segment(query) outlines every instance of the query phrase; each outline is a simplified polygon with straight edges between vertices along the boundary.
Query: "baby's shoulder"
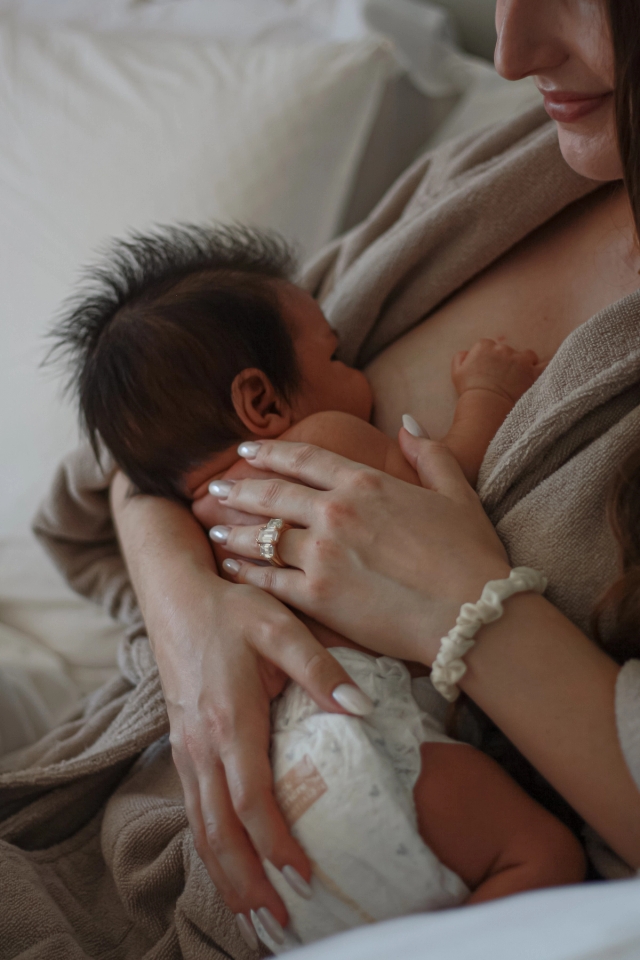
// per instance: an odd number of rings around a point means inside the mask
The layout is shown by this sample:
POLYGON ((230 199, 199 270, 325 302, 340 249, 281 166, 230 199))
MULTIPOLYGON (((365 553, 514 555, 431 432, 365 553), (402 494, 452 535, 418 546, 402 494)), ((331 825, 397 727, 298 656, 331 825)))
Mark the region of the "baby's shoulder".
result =
POLYGON ((365 463, 355 454, 378 446, 380 439, 386 445, 387 438, 369 423, 351 414, 338 411, 321 411, 310 415, 297 423, 283 435, 282 439, 312 444, 365 463))
POLYGON ((308 416, 294 425, 282 435, 282 439, 301 442, 312 443, 319 446, 325 446, 325 440, 338 439, 342 437, 350 438, 380 433, 371 424, 349 413, 328 410, 316 412, 308 416))
POLYGON ((282 439, 312 444, 353 460, 381 470, 385 470, 389 448, 393 441, 368 422, 348 413, 337 411, 321 411, 307 417, 296 424, 283 435, 282 439))

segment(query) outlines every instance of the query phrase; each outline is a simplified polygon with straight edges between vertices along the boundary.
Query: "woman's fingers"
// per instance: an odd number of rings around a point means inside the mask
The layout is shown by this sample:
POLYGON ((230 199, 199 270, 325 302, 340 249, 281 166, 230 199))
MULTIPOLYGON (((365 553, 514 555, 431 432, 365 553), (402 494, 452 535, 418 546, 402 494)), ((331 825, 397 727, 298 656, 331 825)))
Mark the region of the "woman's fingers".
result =
POLYGON ((194 501, 191 506, 192 512, 198 521, 205 529, 209 529, 215 525, 231 525, 254 524, 258 522, 258 518, 254 515, 250 516, 239 511, 231 509, 224 500, 220 500, 207 492, 207 494, 194 501))
MULTIPOLYGON (((205 830, 205 841, 204 850, 198 850, 215 883, 216 879, 210 868, 210 863, 224 882, 227 890, 225 901, 235 913, 243 913, 248 916, 251 910, 268 908, 281 925, 286 925, 287 917, 286 908, 266 877, 262 864, 261 851, 252 844, 253 836, 248 835, 228 789, 226 778, 228 771, 219 764, 217 768, 206 770, 200 782, 201 807, 205 830)), ((303 869, 308 869, 301 851, 298 855, 303 869)))
POLYGON ((440 442, 414 437, 403 429, 399 435, 400 447, 407 460, 418 474, 423 487, 444 495, 459 503, 465 503, 476 496, 456 459, 446 446, 440 442))
POLYGON ((284 517, 287 521, 303 526, 310 522, 317 499, 321 494, 317 490, 284 480, 274 479, 256 480, 247 479, 232 483, 221 481, 211 484, 210 491, 232 509, 256 516, 265 516, 271 518, 284 517))
MULTIPOLYGON (((287 924, 287 913, 283 903, 267 879, 262 863, 266 853, 271 853, 274 864, 280 869, 290 865, 303 880, 310 877, 310 869, 305 855, 297 843, 289 835, 281 814, 270 793, 270 808, 266 816, 262 810, 254 817, 253 831, 246 831, 239 814, 244 811, 242 797, 253 795, 252 782, 260 783, 260 777, 264 774, 262 753, 270 775, 268 756, 265 751, 252 750, 247 758, 246 779, 236 799, 239 811, 234 808, 227 783, 229 773, 217 757, 202 766, 199 781, 193 768, 181 775, 187 815, 194 837, 196 849, 217 889, 232 912, 249 918, 250 912, 267 909, 282 927, 287 924), (280 852, 279 858, 273 850, 280 852)), ((261 788, 254 792, 260 796, 261 788)))
MULTIPOLYGON (((261 861, 268 860, 278 869, 287 873, 286 867, 292 869, 308 883, 311 876, 309 862, 303 850, 290 833, 273 793, 274 786, 268 753, 264 748, 257 749, 249 729, 243 735, 241 730, 236 746, 225 758, 225 770, 231 803, 261 861)), ((271 901, 263 898, 263 902, 251 903, 252 909, 270 905, 271 901)), ((283 922, 278 910, 271 910, 279 921, 283 922)))
POLYGON ((214 853, 207 840, 207 831, 202 810, 200 786, 194 768, 186 770, 174 750, 174 761, 178 770, 183 790, 186 814, 194 839, 194 843, 197 852, 203 862, 212 881, 228 907, 236 914, 243 912, 244 906, 238 892, 220 865, 214 853))
MULTIPOLYGON (((333 656, 318 641, 301 621, 291 616, 286 608, 272 600, 277 610, 282 610, 283 614, 276 613, 256 626, 252 641, 257 653, 284 672, 303 687, 321 708, 330 712, 344 712, 359 716, 368 715, 374 708, 369 698, 354 684, 349 675, 333 656)), ((252 567, 248 564, 242 566, 259 572, 304 577, 301 572, 271 567, 252 567)), ((247 728, 245 740, 251 735, 247 728)))
POLYGON ((251 465, 259 469, 269 470, 300 481, 319 490, 330 490, 351 476, 356 465, 351 461, 321 448, 308 444, 277 440, 240 445, 238 451, 251 465), (250 450, 251 456, 244 452, 245 448, 250 450))
MULTIPOLYGON (((212 541, 223 546, 230 552, 252 560, 257 560, 261 558, 259 546, 256 538, 263 525, 255 526, 227 526, 221 525, 212 528, 208 533, 212 541)), ((280 536, 277 543, 277 552, 282 561, 289 567, 300 567, 300 561, 305 531, 293 528, 284 531, 280 536)))
MULTIPOLYGON (((304 589, 305 574, 293 568, 280 568, 269 565, 258 565, 235 558, 228 558, 222 564, 223 570, 237 583, 258 587, 289 606, 298 607, 301 597, 301 593, 304 589)), ((291 676, 288 663, 287 664, 286 673, 291 676)))

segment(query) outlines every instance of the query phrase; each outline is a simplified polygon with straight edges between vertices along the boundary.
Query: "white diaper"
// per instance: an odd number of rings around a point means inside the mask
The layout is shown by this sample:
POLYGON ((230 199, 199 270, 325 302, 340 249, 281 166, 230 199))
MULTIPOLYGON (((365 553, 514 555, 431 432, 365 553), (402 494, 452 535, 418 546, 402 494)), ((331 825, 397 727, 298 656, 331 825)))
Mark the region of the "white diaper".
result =
POLYGON ((329 650, 376 706, 373 714, 363 719, 323 712, 299 685, 292 683, 273 706, 272 763, 277 799, 294 835, 306 851, 313 865, 313 898, 309 901, 294 893, 278 871, 266 862, 268 875, 287 906, 290 919, 284 946, 277 946, 261 929, 260 934, 275 953, 360 925, 407 914, 453 907, 470 894, 462 880, 439 861, 418 834, 413 789, 421 769, 420 746, 424 741, 453 743, 435 714, 445 704, 426 679, 412 681, 403 663, 390 657, 377 658, 348 648, 333 648, 329 650), (427 701, 442 703, 426 714, 427 701))

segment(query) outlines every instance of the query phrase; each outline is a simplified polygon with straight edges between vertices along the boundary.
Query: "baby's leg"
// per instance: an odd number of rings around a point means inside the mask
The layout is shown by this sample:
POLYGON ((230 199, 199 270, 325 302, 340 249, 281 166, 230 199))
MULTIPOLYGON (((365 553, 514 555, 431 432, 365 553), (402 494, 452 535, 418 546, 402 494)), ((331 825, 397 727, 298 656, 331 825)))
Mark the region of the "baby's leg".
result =
POLYGON ((466 903, 477 903, 532 889, 581 882, 585 874, 585 858, 580 844, 564 825, 530 797, 491 759, 476 749, 463 744, 425 743, 421 747, 422 769, 413 792, 421 837, 444 864, 460 876, 473 892, 466 903))

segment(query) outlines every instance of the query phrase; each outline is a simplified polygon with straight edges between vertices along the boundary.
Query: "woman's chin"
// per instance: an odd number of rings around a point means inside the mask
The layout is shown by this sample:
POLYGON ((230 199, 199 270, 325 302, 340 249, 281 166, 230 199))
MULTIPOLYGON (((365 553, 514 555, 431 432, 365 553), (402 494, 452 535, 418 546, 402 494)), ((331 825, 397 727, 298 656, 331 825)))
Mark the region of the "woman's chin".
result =
POLYGON ((604 129, 599 123, 594 130, 589 128, 593 126, 586 121, 579 124, 567 124, 557 123, 559 144, 564 159, 575 172, 589 179, 604 182, 620 180, 624 176, 613 123, 608 124, 604 129))

